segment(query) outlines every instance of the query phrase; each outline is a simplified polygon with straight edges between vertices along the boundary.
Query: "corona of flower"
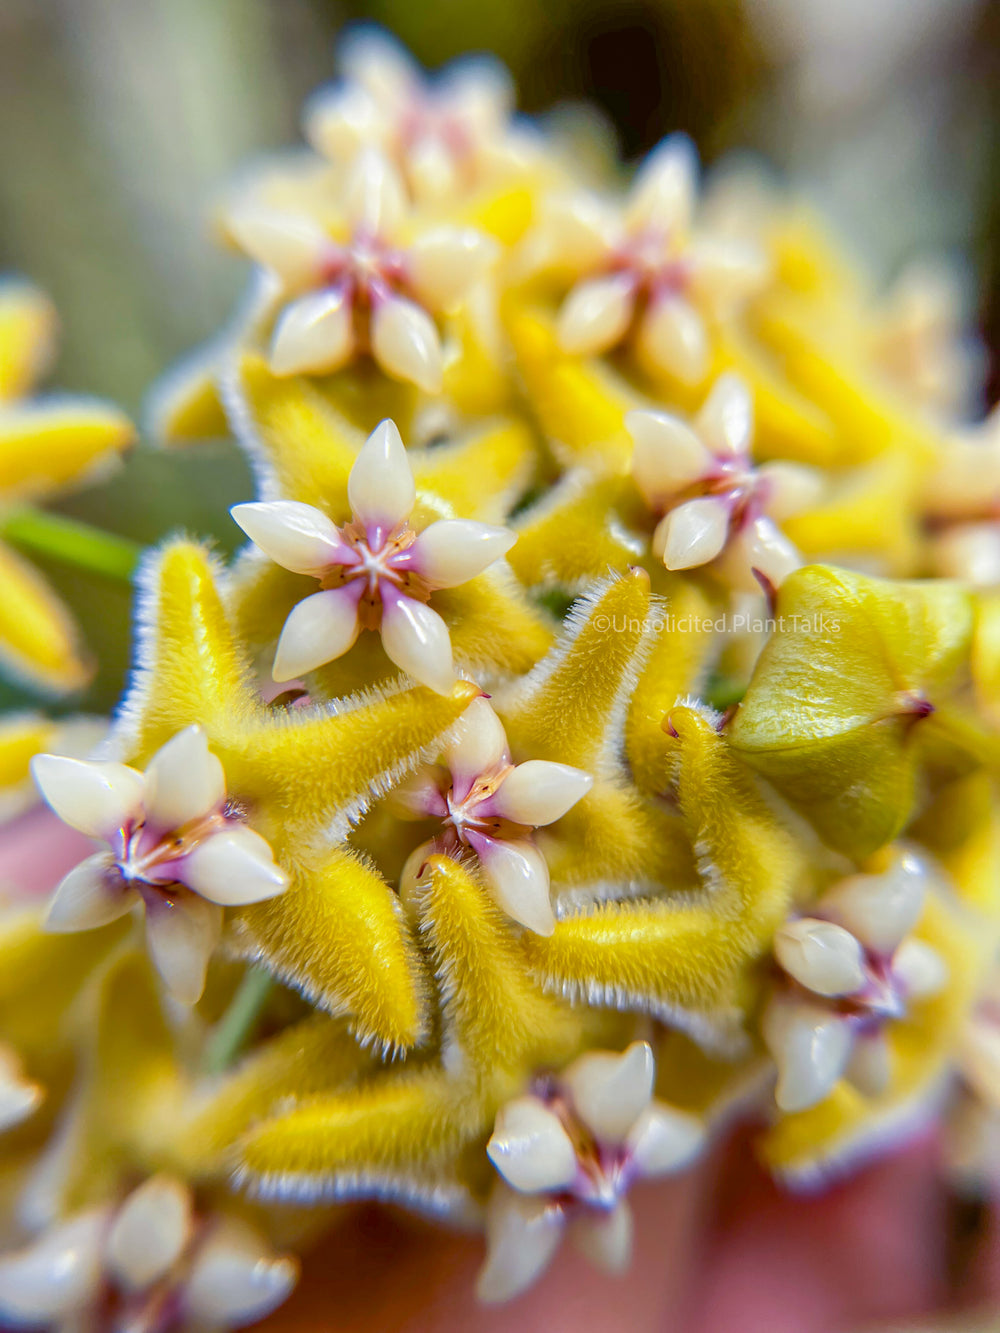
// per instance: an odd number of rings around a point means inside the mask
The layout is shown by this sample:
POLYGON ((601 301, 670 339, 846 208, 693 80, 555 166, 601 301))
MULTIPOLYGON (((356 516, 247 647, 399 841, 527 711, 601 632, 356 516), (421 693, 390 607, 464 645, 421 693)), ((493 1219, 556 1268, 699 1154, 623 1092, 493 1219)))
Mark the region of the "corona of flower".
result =
POLYGON ((450 638, 445 622, 428 604, 432 591, 465 583, 503 556, 517 538, 507 529, 463 519, 440 520, 418 533, 407 522, 417 498, 413 472, 397 428, 386 420, 369 436, 351 471, 347 490, 353 521, 339 529, 318 509, 296 501, 273 501, 235 506, 233 516, 254 543, 282 567, 321 579, 322 590, 299 603, 289 616, 279 640, 273 670, 275 681, 287 681, 345 654, 363 628, 379 630, 386 655, 405 672, 442 694, 450 691, 455 679, 450 638))
POLYGON ((610 207, 602 198, 583 195, 552 202, 541 239, 534 240, 551 263, 572 267, 580 276, 563 303, 558 316, 558 338, 565 352, 584 355, 606 352, 634 333, 639 358, 687 383, 700 383, 709 368, 710 341, 705 318, 737 306, 762 285, 767 273, 765 257, 750 244, 692 232, 697 194, 697 163, 690 141, 679 135, 668 138, 648 157, 623 208, 610 207))
POLYGON ((271 339, 270 361, 275 374, 327 374, 337 370, 362 353, 369 352, 388 375, 414 383, 431 394, 440 392, 444 363, 443 345, 433 316, 456 305, 488 270, 496 257, 496 243, 474 228, 445 226, 428 229, 408 242, 401 231, 407 211, 403 185, 394 166, 376 150, 365 149, 349 169, 343 189, 344 223, 333 231, 308 215, 285 214, 246 204, 229 217, 230 233, 248 254, 274 276, 283 302, 271 339))
POLYGON ((163 1175, 149 1178, 116 1206, 89 1208, 49 1228, 24 1249, 0 1255, 0 1317, 17 1327, 38 1328, 91 1326, 92 1321, 107 1318, 117 1327, 155 1329, 160 1333, 195 1327, 240 1328, 261 1318, 285 1299, 297 1279, 296 1260, 275 1254, 263 1236, 236 1215, 199 1215, 191 1192, 182 1181, 163 1175))
POLYGON ((653 534, 653 551, 670 570, 689 569, 715 561, 719 573, 736 588, 754 590, 753 570, 758 570, 774 588, 801 562, 793 544, 783 535, 775 522, 805 508, 821 489, 818 475, 808 467, 782 462, 754 466, 750 453, 753 427, 752 402, 744 383, 731 374, 717 380, 692 427, 671 413, 655 410, 632 411, 626 422, 635 444, 632 468, 635 481, 652 510, 665 513, 653 534))
POLYGON ((335 163, 348 162, 373 143, 397 164, 415 198, 426 203, 454 198, 460 190, 472 191, 490 178, 521 167, 530 148, 529 135, 512 127, 513 89, 508 73, 499 63, 485 58, 457 61, 435 80, 428 79, 402 48, 383 33, 365 31, 346 44, 341 59, 342 80, 314 95, 305 109, 305 133, 310 143, 335 163))
POLYGON ((840 882, 816 903, 809 916, 798 917, 782 927, 775 939, 775 959, 793 985, 773 996, 764 1019, 763 1033, 780 1071, 776 1099, 783 1111, 801 1111, 823 1100, 842 1076, 872 1097, 882 1093, 891 1081, 890 1052, 881 1034, 885 1024, 905 1016, 909 1004, 937 993, 947 981, 946 964, 930 945, 909 935, 920 915, 928 879, 928 869, 912 854, 904 851, 883 875, 859 875, 840 882))
POLYGON ((171 994, 186 1004, 195 1003, 202 993, 207 962, 220 936, 224 907, 258 902, 282 893, 289 883, 285 872, 275 864, 267 842, 246 825, 238 806, 228 802, 224 772, 197 725, 178 733, 154 757, 143 773, 119 763, 82 761, 46 754, 33 760, 34 777, 51 808, 71 827, 110 844, 110 850, 88 858, 62 880, 49 906, 47 929, 58 932, 85 930, 113 921, 141 901, 145 909, 147 947, 171 994))
POLYGON ((557 821, 587 793, 594 779, 577 768, 539 759, 513 765, 502 725, 486 699, 478 699, 467 708, 455 738, 442 754, 440 765, 424 768, 393 794, 393 802, 403 818, 441 820, 442 832, 413 851, 403 872, 402 890, 405 894, 429 856, 436 854, 459 856, 468 850, 477 857, 497 902, 513 920, 539 934, 551 935, 555 925, 549 894, 549 875, 546 860, 531 840, 531 830, 557 821))
POLYGON ((654 1056, 648 1042, 635 1042, 622 1053, 589 1051, 556 1077, 541 1081, 537 1090, 506 1104, 500 1111, 486 1151, 503 1180, 495 1187, 488 1210, 488 1257, 477 1284, 480 1298, 491 1303, 508 1299, 531 1285, 548 1265, 567 1226, 580 1250, 594 1263, 613 1273, 628 1266, 632 1240, 632 1220, 625 1194, 636 1179, 662 1176, 682 1170, 694 1160, 704 1144, 704 1128, 695 1117, 676 1111, 653 1098, 654 1056))

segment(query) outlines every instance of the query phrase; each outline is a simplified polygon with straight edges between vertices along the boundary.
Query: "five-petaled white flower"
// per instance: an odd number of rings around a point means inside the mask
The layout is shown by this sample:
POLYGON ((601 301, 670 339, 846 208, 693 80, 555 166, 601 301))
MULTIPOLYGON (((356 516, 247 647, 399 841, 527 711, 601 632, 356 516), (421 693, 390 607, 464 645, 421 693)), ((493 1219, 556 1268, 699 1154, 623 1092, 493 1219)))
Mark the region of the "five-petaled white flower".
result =
POLYGON ((700 1121, 653 1098, 655 1066, 650 1044, 639 1040, 620 1053, 589 1051, 556 1077, 539 1081, 535 1090, 501 1107, 486 1151, 504 1180, 494 1188, 487 1214, 487 1259, 476 1284, 479 1298, 492 1303, 510 1299, 529 1287, 547 1267, 567 1226, 575 1243, 591 1261, 613 1273, 626 1269, 631 1255, 632 1217, 625 1195, 634 1180, 671 1174, 687 1167, 702 1149, 706 1134, 700 1121))
POLYGON ((428 393, 440 393, 444 366, 443 344, 433 315, 446 312, 460 302, 493 265, 499 249, 492 239, 472 227, 436 226, 410 239, 403 184, 394 166, 376 150, 366 149, 353 161, 343 185, 343 222, 330 228, 307 214, 288 213, 249 203, 233 210, 227 226, 237 244, 275 277, 283 303, 271 337, 270 365, 277 375, 332 373, 367 351, 389 376, 412 382, 428 393))
POLYGON ((939 992, 947 982, 947 964, 931 946, 909 934, 919 919, 932 872, 912 851, 904 850, 884 874, 858 874, 840 881, 818 900, 810 916, 790 920, 776 934, 774 952, 785 979, 772 996, 763 1015, 762 1034, 778 1067, 777 1104, 786 1112, 802 1111, 824 1100, 843 1077, 868 1096, 884 1092, 892 1077, 891 1052, 884 1035, 885 1024, 905 1017, 909 1004, 939 992))
POLYGON ((32 773, 45 800, 65 823, 85 834, 110 844, 110 850, 95 854, 70 871, 57 888, 47 912, 46 929, 63 932, 93 928, 117 919, 140 901, 144 904, 147 948, 170 993, 182 1003, 195 1003, 202 993, 208 960, 220 936, 224 906, 239 906, 274 897, 287 889, 288 877, 274 861, 268 842, 246 825, 234 803, 227 802, 225 773, 200 727, 195 724, 178 733, 155 754, 144 773, 120 763, 83 761, 47 754, 33 758, 32 773))
POLYGON ((418 533, 407 522, 417 497, 412 469, 397 428, 387 419, 377 427, 359 452, 348 479, 348 498, 353 520, 339 529, 321 510, 302 502, 282 500, 241 504, 232 509, 233 518, 256 545, 283 568, 320 579, 322 590, 304 599, 290 612, 279 640, 273 670, 275 681, 287 681, 341 656, 353 645, 361 628, 378 629, 388 657, 405 672, 439 693, 449 693, 455 680, 449 631, 443 619, 427 604, 432 592, 467 582, 507 553, 517 537, 510 530, 465 519, 439 520, 418 533))
POLYGON ((486 699, 476 699, 467 707, 439 764, 422 768, 391 794, 394 808, 405 819, 441 819, 443 831, 417 848, 408 859, 401 880, 401 891, 406 897, 428 857, 435 854, 458 856, 471 852, 477 857, 498 905, 517 922, 538 934, 551 935, 555 924, 550 901, 548 865, 531 838, 531 829, 553 823, 575 805, 592 787, 592 775, 573 767, 539 759, 513 765, 503 726, 486 699))
POLYGON ((364 148, 375 144, 399 167, 414 198, 423 203, 445 200, 529 164, 537 153, 534 137, 513 122, 514 89, 506 69, 496 60, 485 57, 465 58, 454 63, 431 81, 398 43, 386 34, 366 32, 343 44, 341 63, 342 79, 316 93, 307 104, 304 121, 306 137, 318 151, 335 163, 349 162, 364 148))
POLYGON ((783 461, 754 466, 750 452, 753 429, 752 397, 743 382, 734 374, 725 374, 717 380, 692 426, 669 412, 642 409, 629 412, 625 423, 634 443, 632 470, 636 485, 653 511, 665 514, 654 531, 653 550, 670 570, 690 569, 716 560, 715 570, 731 585, 743 591, 758 589, 752 571, 757 569, 775 588, 801 563, 796 550, 775 524, 808 506, 819 494, 822 480, 813 469, 783 461))
POLYGON ((708 320, 729 314, 766 282, 768 267, 762 251, 748 241, 693 231, 698 169, 695 148, 684 135, 672 135, 651 153, 639 173, 623 208, 595 195, 580 195, 551 200, 539 231, 529 241, 541 266, 553 264, 579 275, 558 313, 557 333, 564 352, 587 356, 611 350, 633 332, 639 358, 687 383, 701 383, 711 363, 708 320))
POLYGON ((240 1328, 263 1317, 284 1301, 297 1281, 298 1265, 294 1258, 276 1254, 255 1228, 235 1215, 197 1213, 189 1187, 169 1175, 149 1177, 116 1206, 92 1207, 54 1224, 26 1247, 0 1256, 0 1320, 18 1327, 54 1329, 58 1333, 101 1327, 169 1333, 188 1328, 221 1329, 240 1328))

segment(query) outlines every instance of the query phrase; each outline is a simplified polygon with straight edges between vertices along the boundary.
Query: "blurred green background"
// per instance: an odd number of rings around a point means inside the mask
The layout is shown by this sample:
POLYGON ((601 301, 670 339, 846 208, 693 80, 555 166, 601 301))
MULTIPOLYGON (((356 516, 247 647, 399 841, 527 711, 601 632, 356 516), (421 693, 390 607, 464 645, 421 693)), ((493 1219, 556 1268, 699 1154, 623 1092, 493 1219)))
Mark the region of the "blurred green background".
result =
MULTIPOLYGON (((231 310, 245 275, 241 262, 214 247, 206 220, 215 192, 247 158, 295 142, 303 96, 332 75, 335 36, 346 23, 367 18, 387 25, 431 68, 467 50, 492 50, 510 65, 529 113, 581 98, 596 101, 616 128, 624 155, 634 158, 672 128, 689 130, 709 163, 732 149, 754 148, 813 193, 832 214, 876 274, 891 274, 909 254, 942 248, 968 257, 973 309, 991 345, 1000 329, 997 293, 1000 258, 1000 3, 996 0, 545 0, 437 0, 338 4, 325 0, 0 0, 0 267, 28 275, 54 296, 64 324, 58 386, 110 396, 137 415, 150 384, 179 355, 215 331, 231 310)), ((221 443, 180 456, 139 449, 111 483, 65 500, 63 510, 147 543, 177 527, 213 536, 225 550, 236 544, 226 507, 250 494, 248 475, 234 448, 221 443)), ((47 571, 78 613, 102 667, 87 697, 64 706, 107 709, 119 694, 128 660, 128 591, 52 564, 47 571)), ((29 703, 29 696, 0 685, 0 707, 29 703)))

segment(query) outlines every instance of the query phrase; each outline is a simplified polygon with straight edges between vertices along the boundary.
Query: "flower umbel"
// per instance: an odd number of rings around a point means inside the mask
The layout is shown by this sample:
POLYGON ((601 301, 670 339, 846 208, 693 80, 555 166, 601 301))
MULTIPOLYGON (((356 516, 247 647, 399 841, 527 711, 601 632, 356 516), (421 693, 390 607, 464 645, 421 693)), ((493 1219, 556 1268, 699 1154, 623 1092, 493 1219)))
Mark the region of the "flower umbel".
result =
POLYGON ((440 335, 433 317, 457 304, 488 270, 498 254, 492 239, 470 227, 436 226, 409 240, 401 232, 408 213, 403 184, 394 166, 377 150, 365 149, 350 167, 343 187, 344 217, 333 231, 309 215, 286 213, 249 204, 235 210, 228 220, 229 230, 239 245, 274 277, 282 305, 271 339, 270 364, 275 374, 328 374, 341 368, 361 352, 369 352, 387 375, 414 383, 429 393, 439 393, 445 361, 440 335))
POLYGON ((856 875, 839 882, 813 906, 809 915, 789 921, 775 936, 775 958, 791 984, 773 995, 763 1018, 762 1033, 779 1069, 776 1103, 786 1112, 801 1111, 823 1100, 842 1076, 871 1097, 883 1092, 891 1080, 891 1054, 882 1034, 885 1024, 905 1017, 910 1002, 935 994, 947 981, 947 964, 930 945, 909 936, 921 913, 931 871, 913 852, 903 851, 883 875, 856 875))
POLYGON ((363 628, 379 630, 387 657, 416 680, 442 694, 450 692, 455 679, 448 625, 427 603, 434 589, 454 587, 474 578, 508 551, 517 537, 507 529, 464 519, 439 520, 418 533, 407 522, 417 500, 413 472, 397 428, 386 420, 370 435, 354 463, 347 486, 353 520, 339 529, 321 510, 301 502, 281 500, 238 505, 231 511, 235 520, 257 546, 284 568, 319 578, 323 589, 298 603, 287 619, 278 644, 273 669, 274 680, 285 682, 345 654, 363 628))
POLYGON ((248 827, 237 805, 227 801, 225 775, 201 728, 194 725, 177 734, 159 750, 143 773, 120 763, 83 761, 52 755, 38 755, 32 763, 33 775, 47 802, 67 825, 110 844, 110 851, 97 853, 72 870, 59 885, 48 910, 47 929, 60 932, 83 930, 113 922, 141 900, 145 909, 147 947, 172 996, 192 1005, 202 994, 207 963, 221 932, 224 906, 238 906, 270 899, 286 890, 289 878, 274 861, 268 842, 248 827))
POLYGON ((393 793, 393 807, 406 819, 441 819, 443 831, 411 853, 403 872, 401 890, 406 895, 429 856, 442 854, 459 857, 468 850, 477 857, 498 904, 514 920, 537 934, 552 935, 555 924, 549 897, 549 873, 545 858, 531 840, 531 830, 557 821, 583 797, 592 786, 593 777, 577 768, 541 759, 513 765, 503 726, 485 698, 471 703, 457 726, 455 738, 442 754, 441 764, 423 768, 393 793))
POLYGON ((682 1170, 694 1160, 704 1143, 704 1128, 698 1119, 653 1099, 655 1064, 650 1044, 638 1040, 621 1053, 590 1051, 557 1076, 539 1080, 535 1090, 506 1104, 500 1111, 486 1151, 502 1178, 491 1196, 487 1222, 488 1255, 477 1284, 478 1297, 487 1302, 505 1301, 530 1286, 547 1267, 567 1225, 576 1244, 592 1262, 611 1272, 621 1272, 629 1263, 632 1235, 631 1211, 624 1197, 634 1180, 662 1176, 682 1170))
POLYGON ((821 485, 819 475, 811 468, 783 461, 754 466, 750 452, 753 429, 752 399, 740 378, 727 373, 716 382, 692 426, 670 412, 636 409, 625 420, 634 442, 632 470, 637 485, 649 505, 658 512, 666 511, 653 534, 653 550, 669 570, 686 570, 714 561, 722 578, 739 590, 755 590, 754 569, 776 588, 801 562, 793 545, 779 530, 776 521, 798 512, 816 498, 821 485))

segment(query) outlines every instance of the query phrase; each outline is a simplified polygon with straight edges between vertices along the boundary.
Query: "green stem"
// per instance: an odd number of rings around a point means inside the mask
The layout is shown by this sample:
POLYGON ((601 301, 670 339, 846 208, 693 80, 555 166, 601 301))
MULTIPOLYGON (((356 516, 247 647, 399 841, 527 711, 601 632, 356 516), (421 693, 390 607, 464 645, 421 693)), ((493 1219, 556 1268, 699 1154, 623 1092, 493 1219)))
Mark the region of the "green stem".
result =
POLYGON ((246 972, 227 1009, 210 1034, 204 1053, 204 1069, 207 1074, 217 1074, 228 1068, 239 1054, 248 1040, 262 1008, 273 986, 273 979, 267 969, 261 966, 251 966, 246 972))
POLYGON ((96 528, 73 518, 23 505, 0 513, 0 536, 23 550, 51 558, 112 580, 130 582, 144 548, 124 537, 96 528))

